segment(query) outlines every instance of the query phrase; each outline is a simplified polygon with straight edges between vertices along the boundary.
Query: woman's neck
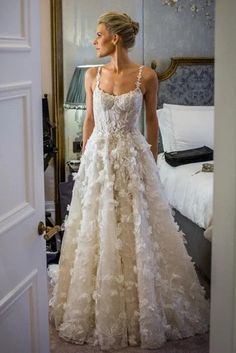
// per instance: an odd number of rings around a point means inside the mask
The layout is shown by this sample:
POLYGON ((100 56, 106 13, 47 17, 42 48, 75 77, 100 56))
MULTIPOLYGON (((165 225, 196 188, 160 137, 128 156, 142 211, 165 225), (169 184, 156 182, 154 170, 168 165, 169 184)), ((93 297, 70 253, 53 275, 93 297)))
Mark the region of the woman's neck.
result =
POLYGON ((133 63, 129 58, 127 50, 122 47, 118 46, 116 46, 115 52, 111 54, 111 63, 110 61, 111 68, 114 72, 115 73, 119 74, 121 72, 126 68, 131 66, 133 63))

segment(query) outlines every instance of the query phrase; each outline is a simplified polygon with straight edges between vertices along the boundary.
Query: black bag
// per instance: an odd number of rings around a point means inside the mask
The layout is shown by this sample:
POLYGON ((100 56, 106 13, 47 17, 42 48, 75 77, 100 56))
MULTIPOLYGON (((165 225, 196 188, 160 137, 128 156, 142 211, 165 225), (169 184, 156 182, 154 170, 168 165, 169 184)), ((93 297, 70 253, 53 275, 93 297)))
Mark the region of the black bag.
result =
POLYGON ((167 152, 164 153, 166 162, 170 165, 174 167, 181 165, 198 162, 202 162, 206 161, 213 160, 213 150, 207 146, 203 146, 203 147, 186 150, 167 152))

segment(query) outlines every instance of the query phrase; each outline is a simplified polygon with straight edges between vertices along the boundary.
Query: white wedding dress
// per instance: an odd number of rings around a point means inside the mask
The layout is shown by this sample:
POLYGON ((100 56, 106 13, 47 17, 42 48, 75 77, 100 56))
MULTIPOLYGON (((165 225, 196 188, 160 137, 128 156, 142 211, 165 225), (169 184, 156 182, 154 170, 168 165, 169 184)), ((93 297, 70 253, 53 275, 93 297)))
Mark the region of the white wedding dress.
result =
POLYGON ((98 345, 105 350, 117 349, 122 347, 140 345, 145 348, 158 348, 167 340, 177 339, 208 331, 209 324, 209 302, 204 297, 205 290, 200 286, 192 261, 185 248, 183 236, 178 230, 163 192, 156 165, 149 145, 137 127, 142 107, 143 97, 140 87, 142 67, 140 67, 135 89, 127 93, 115 96, 102 91, 98 86, 102 71, 98 70, 96 87, 94 91, 93 100, 95 127, 87 143, 75 181, 72 200, 69 210, 69 215, 65 223, 65 231, 62 245, 58 277, 51 303, 53 307, 53 317, 60 336, 77 344, 90 343, 98 345))

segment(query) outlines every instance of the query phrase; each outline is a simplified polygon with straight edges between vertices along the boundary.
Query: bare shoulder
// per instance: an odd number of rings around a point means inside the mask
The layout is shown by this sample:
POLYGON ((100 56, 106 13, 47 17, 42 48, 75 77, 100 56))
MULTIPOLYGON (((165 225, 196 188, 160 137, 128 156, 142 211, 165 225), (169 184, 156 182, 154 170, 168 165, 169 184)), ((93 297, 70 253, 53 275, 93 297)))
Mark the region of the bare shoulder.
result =
POLYGON ((150 67, 144 66, 143 69, 143 74, 142 72, 143 79, 145 84, 156 83, 158 80, 156 72, 152 69, 150 67))
POLYGON ((96 82, 96 79, 98 67, 92 67, 88 69, 87 68, 85 75, 85 84, 86 88, 89 88, 93 90, 95 86, 96 82))
POLYGON ((158 90, 158 79, 157 75, 155 71, 149 67, 144 66, 143 68, 142 77, 142 82, 144 91, 144 95, 145 94, 151 91, 153 92, 158 90))
POLYGON ((95 78, 97 73, 98 67, 89 67, 91 68, 87 69, 85 74, 86 78, 90 79, 93 78, 91 79, 95 78))

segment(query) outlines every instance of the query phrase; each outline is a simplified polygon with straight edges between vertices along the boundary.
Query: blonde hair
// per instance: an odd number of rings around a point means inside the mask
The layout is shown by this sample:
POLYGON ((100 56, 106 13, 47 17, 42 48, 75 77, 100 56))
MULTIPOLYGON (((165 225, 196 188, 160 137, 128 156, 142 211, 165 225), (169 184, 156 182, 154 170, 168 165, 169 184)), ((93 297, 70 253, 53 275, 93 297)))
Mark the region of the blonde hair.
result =
POLYGON ((139 23, 132 20, 128 15, 124 13, 112 12, 107 12, 103 14, 98 18, 98 24, 105 24, 106 27, 108 31, 112 34, 116 34, 120 35, 122 39, 123 45, 126 49, 128 49, 134 46, 135 42, 135 37, 139 30, 139 23))

